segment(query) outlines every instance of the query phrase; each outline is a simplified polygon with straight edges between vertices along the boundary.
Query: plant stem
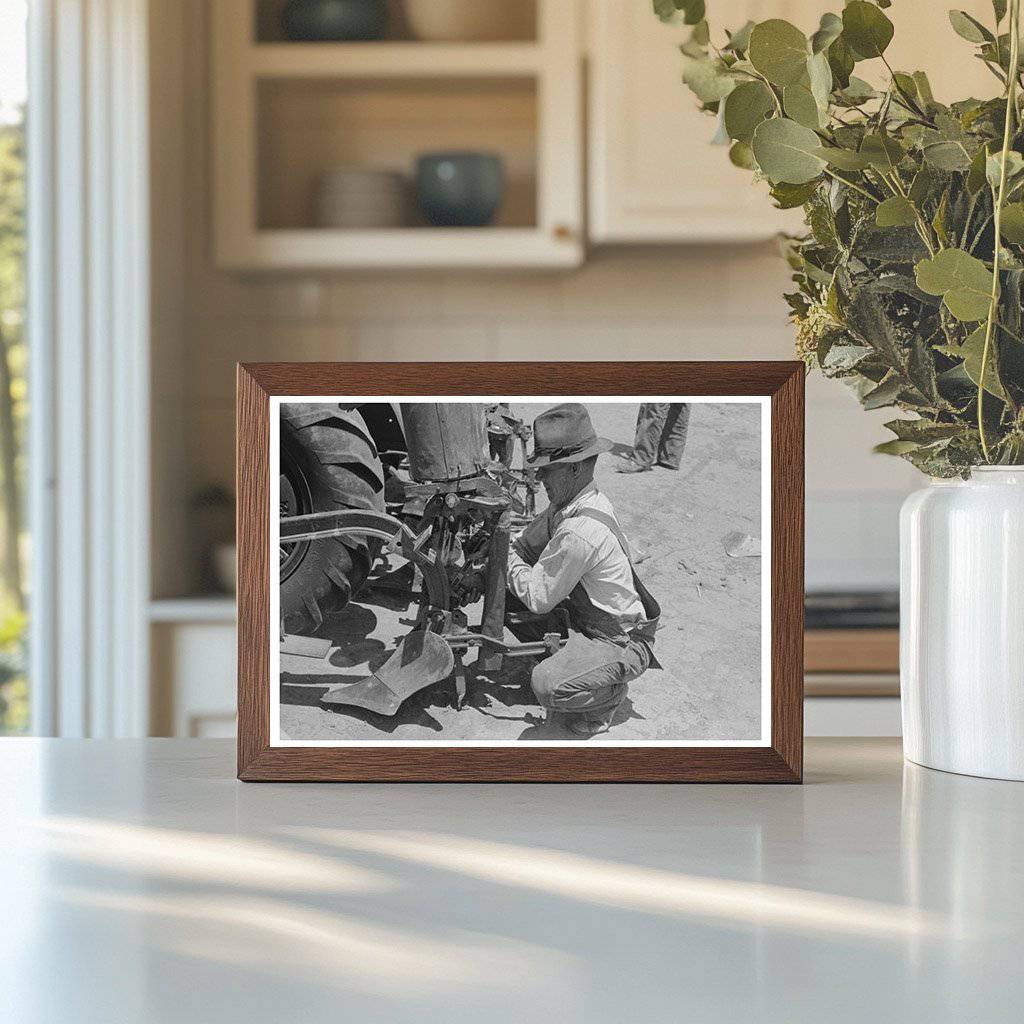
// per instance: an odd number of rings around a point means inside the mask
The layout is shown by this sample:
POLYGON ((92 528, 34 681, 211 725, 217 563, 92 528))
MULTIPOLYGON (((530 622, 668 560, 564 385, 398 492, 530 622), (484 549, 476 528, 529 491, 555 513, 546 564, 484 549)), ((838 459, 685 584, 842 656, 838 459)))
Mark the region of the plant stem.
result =
POLYGON ((876 204, 879 202, 878 198, 859 185, 835 174, 826 167, 823 169, 823 173, 862 194, 872 202, 876 204))
POLYGON ((1010 71, 1007 77, 1006 108, 1002 148, 1000 158, 1000 175, 994 210, 994 243, 992 287, 978 382, 978 426, 983 455, 987 463, 992 463, 984 423, 984 387, 994 325, 997 318, 1001 245, 1001 217, 1005 194, 1007 162, 1016 107, 1016 90, 1018 82, 1019 48, 1019 24, 1020 0, 1011 0, 1009 13, 1010 55, 1010 71))

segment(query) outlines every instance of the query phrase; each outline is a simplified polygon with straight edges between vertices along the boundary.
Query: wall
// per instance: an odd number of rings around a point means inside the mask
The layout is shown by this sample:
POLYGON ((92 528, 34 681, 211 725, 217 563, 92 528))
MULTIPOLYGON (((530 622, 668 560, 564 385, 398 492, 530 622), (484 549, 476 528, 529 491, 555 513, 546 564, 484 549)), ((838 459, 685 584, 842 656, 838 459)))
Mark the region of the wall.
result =
MULTIPOLYGON (((160 357, 161 377, 154 382, 154 401, 162 413, 157 426, 156 464, 185 475, 179 487, 157 489, 185 515, 188 495, 211 483, 231 484, 233 476, 234 362, 250 360, 443 359, 729 359, 792 358, 792 334, 781 298, 788 270, 771 245, 695 248, 672 247, 598 251, 582 269, 565 273, 380 273, 246 276, 215 271, 209 259, 207 57, 203 2, 189 0, 183 5, 184 61, 181 81, 185 99, 177 128, 183 135, 184 263, 182 345, 160 357)), ((916 484, 915 472, 903 462, 870 454, 871 445, 885 438, 885 412, 866 415, 840 384, 809 379, 807 424, 808 586, 894 586, 897 579, 897 509, 904 494, 916 484)), ((158 595, 190 588, 192 558, 164 558, 155 578, 158 595)), ((155 129, 174 135, 173 109, 168 108, 155 129)))

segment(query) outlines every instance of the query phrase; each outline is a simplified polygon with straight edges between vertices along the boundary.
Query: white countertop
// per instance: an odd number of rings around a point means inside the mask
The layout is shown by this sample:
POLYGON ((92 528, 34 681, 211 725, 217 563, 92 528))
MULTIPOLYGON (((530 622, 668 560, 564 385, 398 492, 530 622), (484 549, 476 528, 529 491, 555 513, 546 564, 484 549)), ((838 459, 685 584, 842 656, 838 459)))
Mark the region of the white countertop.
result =
POLYGON ((243 785, 234 781, 234 745, 224 741, 6 741, 0 741, 0 1014, 3 1024, 302 1022, 690 1021, 999 1023, 1019 1018, 1024 1002, 1024 785, 940 774, 901 762, 897 740, 809 740, 805 786, 243 785))

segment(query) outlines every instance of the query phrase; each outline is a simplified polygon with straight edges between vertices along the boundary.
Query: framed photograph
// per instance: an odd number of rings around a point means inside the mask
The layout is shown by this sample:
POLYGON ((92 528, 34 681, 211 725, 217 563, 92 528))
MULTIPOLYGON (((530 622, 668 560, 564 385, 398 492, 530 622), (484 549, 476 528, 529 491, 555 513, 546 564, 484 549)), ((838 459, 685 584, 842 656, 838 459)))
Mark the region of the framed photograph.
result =
POLYGON ((803 529, 803 365, 797 361, 796 362, 386 363, 245 364, 238 367, 238 774, 244 780, 800 782, 802 770, 803 529))

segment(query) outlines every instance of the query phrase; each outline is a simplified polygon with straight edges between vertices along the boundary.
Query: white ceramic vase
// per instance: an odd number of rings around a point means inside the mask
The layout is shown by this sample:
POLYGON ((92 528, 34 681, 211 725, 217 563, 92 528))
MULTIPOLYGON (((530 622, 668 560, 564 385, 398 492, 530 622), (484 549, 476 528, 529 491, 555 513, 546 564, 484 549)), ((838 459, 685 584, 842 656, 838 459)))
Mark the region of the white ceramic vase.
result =
POLYGON ((962 774, 1024 781, 1024 467, 986 467, 975 469, 970 480, 937 480, 908 497, 901 512, 901 615, 900 660, 904 752, 907 758, 924 766, 962 774))

